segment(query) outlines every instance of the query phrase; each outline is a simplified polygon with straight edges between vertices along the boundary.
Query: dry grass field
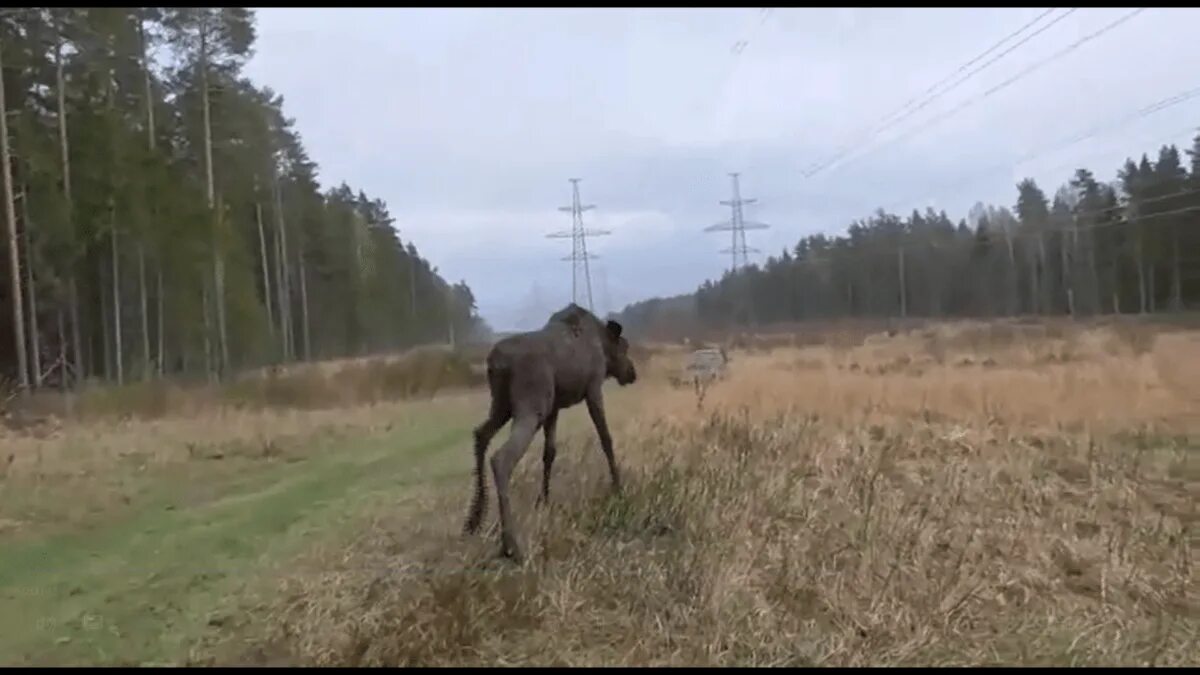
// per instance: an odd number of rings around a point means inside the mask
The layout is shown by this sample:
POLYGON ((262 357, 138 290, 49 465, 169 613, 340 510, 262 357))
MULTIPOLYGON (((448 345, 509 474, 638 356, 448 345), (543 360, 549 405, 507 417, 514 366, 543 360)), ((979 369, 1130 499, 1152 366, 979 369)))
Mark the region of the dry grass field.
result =
MULTIPOLYGON (((704 393, 669 384, 686 351, 676 345, 643 346, 637 385, 605 388, 624 493, 610 496, 604 461, 583 406, 563 414, 549 509, 533 508, 541 473, 541 437, 535 438, 514 479, 514 506, 529 559, 522 567, 497 559, 495 533, 465 539, 459 532, 471 490, 470 430, 483 416, 487 399, 477 390, 398 402, 346 400, 321 409, 218 407, 144 420, 100 419, 0 437, 13 459, 0 472, 0 599, 15 610, 0 621, 0 662, 363 665, 1200 665, 1200 594, 1194 564, 1200 549, 1200 333, 1130 324, 955 323, 877 335, 829 334, 817 340, 777 334, 731 349, 730 375, 704 393)), ((496 522, 493 493, 486 523, 496 522)))

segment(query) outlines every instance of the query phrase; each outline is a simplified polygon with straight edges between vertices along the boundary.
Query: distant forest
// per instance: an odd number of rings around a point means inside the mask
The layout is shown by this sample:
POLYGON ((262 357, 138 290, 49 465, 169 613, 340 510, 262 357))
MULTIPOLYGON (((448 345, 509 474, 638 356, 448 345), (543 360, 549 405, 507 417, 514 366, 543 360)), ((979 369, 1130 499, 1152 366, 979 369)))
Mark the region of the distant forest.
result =
POLYGON ((843 236, 810 235, 776 256, 704 283, 691 295, 651 299, 628 306, 618 315, 625 324, 644 333, 680 326, 720 328, 842 317, 991 317, 1025 315, 1093 316, 1103 314, 1152 313, 1200 307, 1200 134, 1186 153, 1190 167, 1176 146, 1163 146, 1156 155, 1126 160, 1111 184, 1100 181, 1090 170, 1081 168, 1051 197, 1030 178, 1018 183, 1013 207, 977 204, 957 223, 943 211, 914 211, 906 217, 879 210, 869 218, 852 223, 843 236))
POLYGON ((219 378, 244 368, 294 361, 365 354, 428 342, 444 342, 482 328, 469 287, 444 280, 410 241, 402 242, 384 203, 344 184, 324 192, 279 94, 245 79, 241 72, 255 45, 254 14, 247 8, 16 8, 0 9, 0 53, 3 97, 0 101, 5 235, 0 243, 0 378, 32 387, 94 379, 118 383, 167 375, 219 378))

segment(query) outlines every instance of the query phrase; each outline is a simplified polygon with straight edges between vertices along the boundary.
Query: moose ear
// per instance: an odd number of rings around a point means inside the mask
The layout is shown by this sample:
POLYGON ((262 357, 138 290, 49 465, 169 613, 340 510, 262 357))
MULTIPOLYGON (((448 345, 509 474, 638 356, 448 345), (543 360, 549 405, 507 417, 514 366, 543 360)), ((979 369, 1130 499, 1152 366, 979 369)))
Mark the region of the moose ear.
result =
POLYGON ((610 336, 614 341, 620 338, 623 330, 621 324, 610 319, 607 323, 607 329, 610 336))

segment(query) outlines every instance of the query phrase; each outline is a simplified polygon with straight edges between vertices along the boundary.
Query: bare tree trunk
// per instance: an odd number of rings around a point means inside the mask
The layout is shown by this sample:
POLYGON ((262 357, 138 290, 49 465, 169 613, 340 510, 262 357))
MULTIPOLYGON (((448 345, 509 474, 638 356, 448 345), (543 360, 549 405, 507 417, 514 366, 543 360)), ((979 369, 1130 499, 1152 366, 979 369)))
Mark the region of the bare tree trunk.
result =
POLYGON ((217 369, 222 374, 228 365, 228 348, 225 321, 224 265, 218 239, 220 224, 219 206, 216 204, 213 161, 211 113, 208 74, 208 25, 202 25, 200 31, 200 72, 204 137, 204 148, 207 203, 210 215, 213 219, 213 258, 214 300, 216 308, 219 335, 218 340, 221 360, 217 369))
POLYGON ((903 246, 897 248, 898 264, 898 271, 900 310, 900 314, 901 318, 907 318, 907 300, 904 250, 903 246))
POLYGON ((1045 231, 1039 231, 1038 240, 1038 266, 1039 299, 1039 304, 1042 313, 1049 314, 1053 313, 1053 294, 1051 286, 1051 277, 1045 245, 1045 231))
POLYGON ((105 90, 110 137, 110 162, 112 162, 113 178, 109 186, 109 193, 107 202, 111 240, 112 310, 115 366, 118 386, 124 384, 122 326, 122 310, 120 292, 119 239, 116 222, 116 189, 115 178, 118 152, 115 116, 115 105, 112 79, 114 75, 111 69, 108 74, 109 79, 105 84, 105 90))
POLYGON ((291 329, 291 310, 286 275, 286 257, 282 219, 278 219, 278 226, 274 232, 275 256, 275 275, 276 279, 275 290, 277 296, 276 305, 279 316, 281 357, 285 362, 290 358, 289 344, 291 329))
POLYGON ((4 94, 3 63, 0 59, 0 163, 3 167, 2 172, 4 187, 4 204, 9 243, 9 255, 13 326, 20 388, 22 394, 29 389, 28 363, 25 340, 24 315, 22 304, 18 240, 16 218, 13 200, 13 191, 7 118, 8 114, 4 94))
POLYGON ((23 182, 20 197, 22 204, 22 229, 26 274, 26 292, 29 309, 28 322, 29 340, 32 371, 32 384, 34 389, 40 388, 42 379, 42 370, 40 350, 41 346, 40 342, 34 268, 33 241, 28 203, 28 191, 26 186, 23 182))
MULTIPOLYGON (((214 237, 214 261, 215 299, 219 337, 218 344, 220 350, 218 368, 218 376, 222 378, 230 367, 229 351, 227 339, 224 288, 224 262, 223 257, 219 252, 220 243, 214 237)), ((223 231, 224 209, 220 195, 216 200, 217 207, 215 223, 217 232, 223 231)))
POLYGON ((1101 314, 1101 289, 1099 283, 1099 278, 1096 257, 1096 238, 1094 225, 1088 229, 1086 237, 1088 253, 1088 264, 1090 284, 1091 288, 1090 293, 1092 304, 1092 311, 1098 314, 1101 314))
POLYGON ((201 285, 202 289, 203 342, 204 344, 205 366, 206 377, 211 381, 213 378, 213 360, 211 340, 211 319, 210 315, 208 286, 207 282, 202 281, 201 285))
POLYGON ((1172 246, 1173 253, 1172 270, 1172 299, 1171 306, 1173 311, 1182 311, 1183 307, 1182 292, 1182 278, 1180 252, 1180 243, 1179 224, 1177 222, 1172 225, 1172 235, 1173 239, 1172 246))
POLYGON ((1019 300, 1019 282, 1018 277, 1019 273, 1016 266, 1014 246, 1011 233, 1007 227, 1005 227, 1005 237, 1007 246, 1008 258, 1007 278, 1008 284, 1008 316, 1015 316, 1020 313, 1019 300))
POLYGON ((1075 317, 1074 295, 1072 266, 1069 263, 1069 259, 1067 249, 1067 234, 1063 230, 1060 242, 1061 271, 1063 288, 1065 293, 1065 300, 1069 315, 1073 318, 1075 317))
POLYGON ((122 322, 120 295, 120 280, 118 234, 116 229, 115 214, 115 205, 110 197, 109 207, 111 235, 112 304, 115 365, 118 386, 124 383, 123 359, 123 347, 121 326, 122 322))
POLYGON ((303 360, 308 363, 311 359, 308 305, 306 285, 305 259, 302 247, 298 253, 298 258, 300 289, 301 298, 302 334, 304 342, 303 360))
POLYGON ((1144 258, 1144 245, 1141 231, 1139 230, 1135 235, 1135 258, 1137 270, 1138 282, 1139 304, 1139 313, 1146 314, 1148 307, 1148 300, 1146 284, 1146 272, 1144 258))
POLYGON ((943 272, 927 262, 934 257, 932 251, 934 244, 930 242, 930 249, 925 257, 926 263, 923 267, 926 269, 926 277, 929 288, 931 316, 940 317, 942 313, 942 298, 943 294, 942 281, 943 272))
POLYGON ((158 343, 157 356, 157 372, 160 379, 164 373, 166 356, 165 355, 165 343, 164 298, 164 292, 162 268, 162 263, 160 259, 156 265, 157 277, 157 291, 156 295, 157 307, 156 317, 157 323, 157 339, 158 343))
POLYGON ((146 281, 145 254, 144 245, 139 241, 138 248, 141 327, 142 335, 143 357, 143 366, 142 375, 143 379, 149 379, 152 371, 151 365, 152 361, 150 342, 147 290, 146 281))
POLYGON ((68 379, 70 375, 69 368, 69 364, 67 360, 66 335, 64 324, 64 315, 61 306, 56 313, 59 352, 60 384, 61 388, 64 392, 68 390, 69 384, 68 379))
POLYGON ((264 301, 267 314, 269 331, 274 336, 275 329, 270 272, 265 232, 263 223, 261 202, 255 201, 255 212, 260 246, 261 266, 264 294, 264 301))
POLYGON ((139 21, 138 28, 144 84, 144 94, 146 107, 148 147, 153 154, 156 147, 156 133, 153 102, 153 93, 150 69, 147 52, 147 43, 145 33, 145 21, 143 16, 139 21))
MULTIPOLYGON (((65 87, 64 68, 61 50, 61 39, 55 43, 56 89, 59 142, 61 158, 62 181, 68 231, 73 232, 74 215, 73 208, 66 109, 65 104, 65 87)), ((73 351, 75 362, 75 376, 77 381, 81 381, 85 376, 76 278, 74 261, 69 261, 68 270, 68 287, 73 351)))
POLYGON ((287 361, 294 358, 294 325, 292 319, 291 289, 289 263, 287 252, 286 226, 282 206, 282 190, 273 168, 273 183, 276 223, 276 239, 278 247, 276 265, 279 299, 278 305, 282 334, 283 359, 287 361))
POLYGON ((104 266, 102 257, 98 262, 98 275, 100 279, 99 291, 100 301, 100 311, 102 326, 102 344, 105 381, 111 381, 114 375, 114 366, 112 356, 112 350, 111 323, 109 311, 110 300, 108 294, 104 292, 108 281, 104 276, 104 266))
MULTIPOLYGON (((1028 270, 1029 270, 1030 304, 1031 313, 1035 315, 1040 314, 1042 310, 1040 304, 1041 290, 1039 281, 1041 256, 1036 254, 1028 254, 1029 261, 1028 270)), ((1041 238, 1039 232, 1039 246, 1041 238)))
POLYGON ((1113 252, 1113 261, 1108 267, 1107 277, 1112 303, 1114 315, 1120 315, 1122 311, 1120 295, 1122 291, 1121 278, 1121 269, 1123 261, 1122 249, 1118 247, 1114 247, 1113 252))
POLYGON ((1156 285, 1157 267, 1156 263, 1151 262, 1149 266, 1148 275, 1149 282, 1148 283, 1149 313, 1154 314, 1157 308, 1156 291, 1156 285))
POLYGON ((69 301, 71 317, 72 345, 75 361, 75 382, 81 382, 87 375, 86 365, 90 360, 85 361, 82 349, 82 344, 77 284, 75 274, 73 270, 70 275, 68 283, 69 301))
MULTIPOLYGON (((153 99, 153 92, 146 40, 144 10, 138 22, 138 33, 142 67, 147 124, 147 144, 152 158, 156 148, 156 134, 153 99)), ((149 379, 153 372, 150 339, 145 264, 145 247, 144 242, 147 232, 143 232, 138 246, 143 355, 143 378, 149 379)), ((157 210, 157 204, 152 196, 150 227, 153 227, 157 210)), ((161 375, 161 336, 160 334, 159 371, 161 375)), ((161 283, 159 289, 161 294, 161 283)))

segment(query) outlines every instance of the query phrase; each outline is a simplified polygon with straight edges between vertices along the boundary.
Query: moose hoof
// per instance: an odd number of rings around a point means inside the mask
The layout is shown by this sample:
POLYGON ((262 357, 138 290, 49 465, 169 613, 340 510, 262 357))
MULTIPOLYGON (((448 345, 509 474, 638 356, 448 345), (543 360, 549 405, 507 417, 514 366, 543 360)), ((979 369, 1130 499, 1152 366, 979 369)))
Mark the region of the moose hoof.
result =
POLYGON ((519 547, 511 543, 501 546, 500 557, 519 565, 523 563, 524 558, 523 553, 519 547))

